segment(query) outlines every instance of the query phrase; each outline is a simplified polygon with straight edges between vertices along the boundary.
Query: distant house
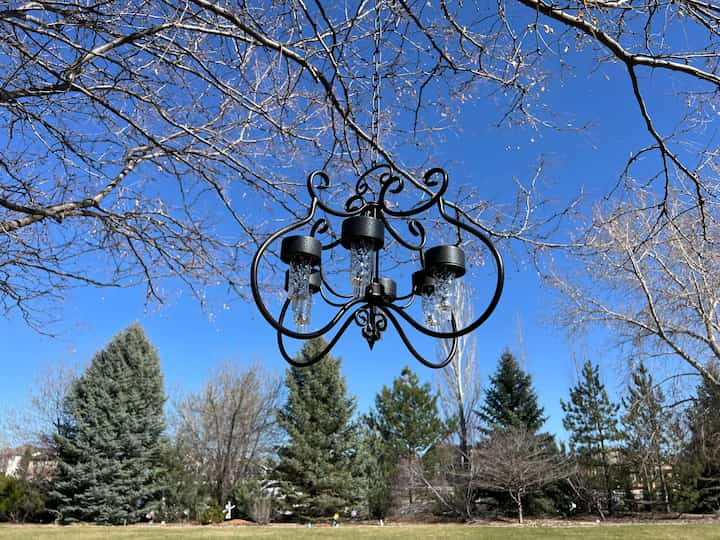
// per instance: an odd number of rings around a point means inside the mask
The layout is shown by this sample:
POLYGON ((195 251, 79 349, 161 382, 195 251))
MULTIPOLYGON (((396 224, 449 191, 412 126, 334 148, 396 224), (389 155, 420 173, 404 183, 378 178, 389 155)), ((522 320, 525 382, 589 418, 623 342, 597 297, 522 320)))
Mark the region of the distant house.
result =
POLYGON ((49 450, 29 445, 24 445, 16 448, 0 449, 0 472, 7 476, 17 477, 22 476, 31 481, 42 481, 47 479, 53 474, 55 467, 53 456, 49 450))

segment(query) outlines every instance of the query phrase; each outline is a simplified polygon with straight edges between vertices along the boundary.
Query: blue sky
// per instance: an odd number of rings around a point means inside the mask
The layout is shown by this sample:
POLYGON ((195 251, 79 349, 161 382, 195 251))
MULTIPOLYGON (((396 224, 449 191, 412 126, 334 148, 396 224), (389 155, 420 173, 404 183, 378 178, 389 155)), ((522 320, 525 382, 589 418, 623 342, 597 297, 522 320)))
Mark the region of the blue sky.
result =
MULTIPOLYGON (((472 188, 494 203, 512 201, 513 177, 529 180, 540 158, 545 161, 544 194, 561 206, 583 191, 588 201, 596 201, 614 185, 631 150, 641 147, 649 141, 622 67, 610 64, 591 74, 579 70, 574 78, 547 82, 547 106, 558 111, 566 128, 592 122, 593 128, 583 132, 494 127, 500 113, 482 96, 467 105, 457 126, 434 151, 450 174, 452 187, 472 188)), ((60 334, 55 338, 45 337, 28 328, 17 315, 0 320, 0 338, 4 347, 2 378, 0 382, 0 405, 22 407, 37 373, 54 361, 83 365, 118 332, 134 321, 140 322, 159 351, 168 389, 197 390, 211 370, 223 361, 258 362, 279 373, 286 367, 275 349, 274 334, 251 303, 232 302, 229 309, 216 313, 212 321, 186 292, 178 294, 163 308, 146 311, 142 289, 101 290, 84 288, 69 291, 62 305, 62 322, 52 329, 60 334)), ((609 388, 613 394, 622 382, 617 367, 620 360, 600 332, 591 333, 581 342, 569 342, 563 329, 553 324, 554 294, 541 286, 533 268, 525 260, 521 249, 506 254, 507 276, 504 295, 494 316, 477 331, 478 353, 483 378, 493 373, 504 348, 524 357, 525 367, 532 375, 541 402, 549 418, 546 429, 563 437, 559 399, 566 398, 575 379, 576 365, 587 357, 599 362, 609 388), (520 328, 523 340, 522 351, 519 345, 520 328)), ((413 360, 390 329, 371 353, 356 327, 351 327, 334 351, 343 358, 343 370, 350 392, 357 396, 360 412, 366 411, 383 385, 389 385, 407 363, 429 382, 436 374, 413 360)), ((660 83, 652 94, 662 101, 668 96, 660 83)))

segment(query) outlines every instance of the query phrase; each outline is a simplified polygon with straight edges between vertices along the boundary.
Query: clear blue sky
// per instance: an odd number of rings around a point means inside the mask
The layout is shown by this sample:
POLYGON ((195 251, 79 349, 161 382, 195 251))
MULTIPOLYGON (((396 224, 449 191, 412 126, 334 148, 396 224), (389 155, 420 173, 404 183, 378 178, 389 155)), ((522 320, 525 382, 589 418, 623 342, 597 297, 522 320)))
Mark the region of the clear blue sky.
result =
MULTIPOLYGON (((471 186, 491 201, 511 201, 513 190, 512 178, 529 179, 539 159, 545 159, 546 194, 562 205, 583 189, 591 202, 606 193, 616 180, 630 151, 647 143, 648 138, 624 72, 616 65, 591 74, 579 71, 573 79, 548 83, 548 105, 559 112, 564 121, 579 125, 589 121, 595 126, 587 132, 497 128, 491 126, 498 120, 498 110, 482 97, 467 106, 455 132, 447 134, 447 141, 435 151, 449 171, 453 186, 471 186)), ((22 406, 37 373, 54 360, 84 364, 119 331, 134 321, 140 322, 159 351, 168 388, 198 389, 211 369, 227 359, 248 362, 257 360, 278 373, 286 367, 276 351, 273 332, 251 304, 232 303, 231 309, 218 313, 212 323, 186 292, 159 310, 145 312, 143 290, 101 290, 84 288, 71 291, 65 299, 58 338, 48 338, 29 329, 18 316, 0 320, 0 339, 3 345, 3 367, 0 382, 0 405, 22 406)), ((509 255, 505 293, 493 318, 477 332, 479 363, 484 378, 491 374, 504 347, 519 355, 524 354, 526 368, 532 375, 541 402, 550 418, 545 428, 563 436, 559 399, 567 397, 569 387, 575 382, 576 364, 586 356, 600 362, 609 388, 614 393, 620 382, 616 369, 618 361, 601 334, 591 334, 581 343, 568 343, 564 330, 552 324, 554 295, 541 287, 531 266, 524 264, 520 250, 515 258, 509 255), (524 335, 524 351, 519 350, 519 327, 524 335)), ((423 379, 431 381, 435 374, 413 360, 390 329, 371 353, 356 327, 351 327, 334 351, 343 357, 343 370, 350 392, 358 397, 359 412, 365 412, 382 386, 390 384, 406 363, 419 372, 423 379)))

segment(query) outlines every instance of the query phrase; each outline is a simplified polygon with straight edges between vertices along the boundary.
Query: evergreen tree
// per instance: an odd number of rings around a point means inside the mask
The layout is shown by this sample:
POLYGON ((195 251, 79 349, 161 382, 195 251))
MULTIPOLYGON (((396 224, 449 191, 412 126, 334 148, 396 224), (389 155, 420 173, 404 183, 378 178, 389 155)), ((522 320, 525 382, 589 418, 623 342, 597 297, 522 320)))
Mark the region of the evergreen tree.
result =
POLYGON ((604 492, 606 507, 613 513, 613 489, 610 458, 610 450, 621 437, 617 428, 617 417, 619 405, 610 402, 605 387, 600 380, 599 367, 594 365, 588 360, 583 365, 580 382, 570 391, 570 402, 560 401, 564 412, 563 425, 570 434, 570 445, 577 458, 580 465, 591 480, 592 489, 600 488, 604 492))
POLYGON ((387 516, 393 501, 393 488, 397 473, 397 460, 390 446, 385 443, 376 431, 367 426, 363 434, 363 448, 365 453, 364 466, 364 475, 367 481, 366 494, 367 509, 370 518, 383 519, 387 516))
POLYGON ((690 438, 686 455, 686 481, 689 485, 689 497, 694 510, 705 512, 717 512, 720 508, 720 413, 720 388, 709 380, 705 379, 698 388, 696 400, 689 412, 689 418, 690 438))
POLYGON ((46 517, 43 497, 44 493, 37 484, 19 476, 6 476, 0 471, 0 522, 7 520, 23 523, 29 520, 35 520, 46 517))
POLYGON ((631 469, 642 481, 645 498, 649 500, 662 499, 666 512, 669 512, 669 492, 666 476, 663 468, 668 445, 669 430, 672 420, 672 414, 665 406, 665 397, 661 388, 655 386, 652 376, 641 361, 631 376, 632 380, 622 401, 625 412, 621 419, 624 430, 623 436, 626 444, 625 453, 631 469))
MULTIPOLYGON (((347 395, 346 383, 339 371, 340 361, 328 355, 312 367, 304 368, 291 367, 287 370, 286 383, 288 391, 287 402, 278 413, 278 422, 287 434, 287 441, 279 450, 279 463, 276 470, 288 509, 304 518, 308 518, 332 515, 360 500, 362 492, 359 474, 358 437, 357 428, 351 421, 355 407, 355 400, 347 395)), ((307 341, 299 355, 299 361, 305 361, 326 346, 323 339, 307 341)))
POLYGON ((487 391, 484 405, 476 412, 485 425, 484 431, 488 433, 497 429, 505 429, 522 428, 532 433, 536 433, 544 423, 546 419, 543 415, 544 409, 538 405, 537 395, 532 385, 531 376, 523 371, 511 353, 507 349, 501 356, 497 371, 491 378, 490 386, 487 391))
MULTIPOLYGON (((400 376, 395 378, 391 389, 385 386, 375 398, 375 411, 370 412, 367 421, 370 428, 376 431, 385 446, 386 461, 404 459, 405 465, 412 470, 417 458, 421 456, 446 433, 446 426, 439 416, 437 404, 438 395, 433 393, 429 383, 420 384, 418 376, 406 366, 402 371, 400 376)), ((412 504, 412 485, 411 481, 407 491, 412 504)), ((392 463, 385 463, 385 470, 393 470, 392 463)))
POLYGON ((140 521, 148 511, 157 508, 161 486, 158 480, 162 472, 162 446, 161 435, 165 427, 163 407, 165 399, 158 355, 138 324, 134 324, 113 338, 105 350, 96 353, 89 367, 73 384, 63 404, 64 419, 60 422, 55 439, 58 467, 52 495, 60 518, 64 521, 80 520, 115 524, 140 521))

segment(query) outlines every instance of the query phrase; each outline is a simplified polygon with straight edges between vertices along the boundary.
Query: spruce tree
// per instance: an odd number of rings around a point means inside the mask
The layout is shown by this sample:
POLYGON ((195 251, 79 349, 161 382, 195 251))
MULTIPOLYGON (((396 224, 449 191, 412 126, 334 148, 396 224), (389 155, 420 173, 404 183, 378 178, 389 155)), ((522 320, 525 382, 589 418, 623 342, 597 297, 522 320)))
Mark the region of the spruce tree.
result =
POLYGON ((484 405, 476 413, 485 425, 484 431, 488 433, 498 429, 506 429, 522 428, 531 433, 536 433, 544 423, 546 419, 543 415, 544 409, 539 406, 536 392, 533 388, 531 376, 523 371, 514 357, 509 351, 505 350, 501 356, 497 371, 491 378, 484 405))
POLYGON ((569 402, 560 401, 564 413, 563 426, 570 434, 570 444, 580 463, 595 485, 605 493, 606 505, 612 514, 613 508, 612 479, 610 457, 610 451, 620 438, 617 426, 617 417, 619 405, 610 402, 605 387, 600 380, 599 367, 588 360, 583 364, 580 381, 571 389, 569 402), (601 471, 601 476, 596 475, 596 471, 601 471))
MULTIPOLYGON (((386 461, 404 459, 407 466, 412 467, 416 461, 420 457, 446 433, 446 426, 439 416, 437 404, 438 395, 433 393, 429 383, 420 384, 418 376, 407 365, 393 381, 392 389, 384 386, 375 399, 375 411, 371 411, 367 419, 368 424, 379 436, 385 446, 386 461)), ((413 502, 412 486, 408 485, 409 501, 413 502)), ((391 463, 385 463, 386 470, 395 469, 391 463)))
MULTIPOLYGON (((287 508, 302 518, 329 516, 357 502, 362 496, 359 475, 358 436, 357 427, 352 421, 355 405, 354 398, 348 397, 345 380, 339 373, 340 360, 328 355, 311 367, 301 368, 292 367, 287 370, 286 383, 288 391, 287 402, 278 412, 278 422, 287 434, 287 440, 279 450, 279 461, 276 471, 287 508)), ((325 340, 317 339, 307 342, 298 356, 299 361, 305 361, 325 347, 325 340)))
POLYGON ((59 425, 55 440, 58 467, 52 495, 60 519, 65 522, 79 520, 115 524, 137 522, 158 505, 162 454, 161 435, 165 427, 163 382, 158 355, 138 324, 134 324, 113 338, 105 350, 97 352, 89 367, 73 384, 64 402, 63 409, 64 418, 59 425))

